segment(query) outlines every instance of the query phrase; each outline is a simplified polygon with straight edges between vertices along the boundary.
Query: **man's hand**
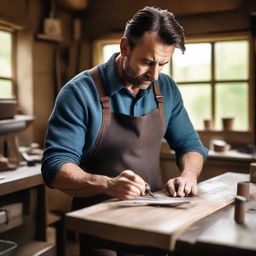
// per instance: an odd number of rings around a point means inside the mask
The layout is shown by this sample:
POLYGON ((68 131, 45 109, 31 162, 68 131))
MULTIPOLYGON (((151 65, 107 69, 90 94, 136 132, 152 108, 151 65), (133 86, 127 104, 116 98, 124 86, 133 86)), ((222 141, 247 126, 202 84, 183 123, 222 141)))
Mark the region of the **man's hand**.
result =
POLYGON ((198 190, 197 187, 197 179, 202 169, 203 163, 204 160, 202 155, 200 153, 196 152, 189 152, 180 157, 178 164, 179 169, 181 170, 181 175, 178 177, 171 179, 167 182, 167 194, 174 197, 182 197, 190 195, 196 195, 198 190))
POLYGON ((146 182, 139 176, 132 171, 130 170, 126 170, 116 177, 107 179, 107 183, 105 193, 113 197, 121 199, 131 199, 145 194, 145 190, 146 182))
POLYGON ((196 195, 198 190, 197 187, 197 178, 192 174, 181 174, 181 176, 171 179, 167 182, 167 188, 166 186, 167 194, 173 197, 182 197, 192 195, 196 195))

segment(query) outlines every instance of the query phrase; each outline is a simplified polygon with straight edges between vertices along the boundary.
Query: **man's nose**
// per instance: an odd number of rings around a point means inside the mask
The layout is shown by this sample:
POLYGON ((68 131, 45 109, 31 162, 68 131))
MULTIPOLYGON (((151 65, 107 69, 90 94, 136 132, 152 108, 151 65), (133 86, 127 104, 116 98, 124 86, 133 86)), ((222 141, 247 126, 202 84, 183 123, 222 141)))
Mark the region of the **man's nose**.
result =
POLYGON ((159 71, 158 65, 152 65, 150 68, 149 74, 151 79, 156 80, 158 79, 159 71))

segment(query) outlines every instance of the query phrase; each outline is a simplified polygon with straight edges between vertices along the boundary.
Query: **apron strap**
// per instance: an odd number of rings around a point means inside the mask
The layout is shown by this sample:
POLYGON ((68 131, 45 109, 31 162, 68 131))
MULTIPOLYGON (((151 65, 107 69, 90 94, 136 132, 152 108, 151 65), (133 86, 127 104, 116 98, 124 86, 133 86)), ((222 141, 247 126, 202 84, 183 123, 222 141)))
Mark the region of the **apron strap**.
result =
POLYGON ((99 96, 102 97, 106 96, 106 95, 103 84, 102 83, 99 72, 98 66, 93 67, 92 69, 88 70, 90 74, 94 81, 99 96))
POLYGON ((102 125, 98 136, 96 141, 94 149, 91 154, 90 157, 95 153, 97 152, 98 148, 102 142, 102 140, 106 131, 106 130, 110 123, 110 115, 111 117, 110 108, 110 98, 107 96, 106 95, 100 76, 98 66, 95 67, 89 70, 89 72, 93 79, 97 90, 99 95, 99 97, 102 107, 102 125))
POLYGON ((154 89, 156 100, 159 110, 160 117, 163 131, 164 131, 164 98, 160 93, 159 87, 158 86, 155 82, 153 86, 154 89))

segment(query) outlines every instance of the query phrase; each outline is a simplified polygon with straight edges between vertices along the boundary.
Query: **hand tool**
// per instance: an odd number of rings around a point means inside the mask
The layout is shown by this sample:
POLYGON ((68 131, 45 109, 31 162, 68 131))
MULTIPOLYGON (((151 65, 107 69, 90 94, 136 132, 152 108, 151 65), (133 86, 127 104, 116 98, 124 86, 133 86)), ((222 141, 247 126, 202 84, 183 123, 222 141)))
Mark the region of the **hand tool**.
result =
POLYGON ((152 192, 150 187, 148 183, 146 183, 145 188, 145 193, 149 195, 155 199, 158 199, 158 197, 152 192))

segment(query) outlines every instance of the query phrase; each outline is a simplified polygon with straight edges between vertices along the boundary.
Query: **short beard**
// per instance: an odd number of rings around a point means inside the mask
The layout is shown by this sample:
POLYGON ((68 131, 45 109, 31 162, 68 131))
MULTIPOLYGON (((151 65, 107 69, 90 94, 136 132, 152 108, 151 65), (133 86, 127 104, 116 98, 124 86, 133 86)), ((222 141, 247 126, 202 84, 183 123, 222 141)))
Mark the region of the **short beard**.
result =
POLYGON ((137 76, 136 74, 129 64, 127 60, 128 59, 124 59, 123 68, 124 75, 126 80, 133 85, 133 86, 143 90, 147 89, 149 85, 147 84, 145 84, 142 82, 149 81, 153 82, 154 80, 149 77, 145 75, 137 76))

